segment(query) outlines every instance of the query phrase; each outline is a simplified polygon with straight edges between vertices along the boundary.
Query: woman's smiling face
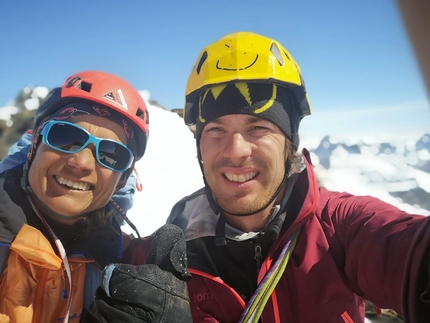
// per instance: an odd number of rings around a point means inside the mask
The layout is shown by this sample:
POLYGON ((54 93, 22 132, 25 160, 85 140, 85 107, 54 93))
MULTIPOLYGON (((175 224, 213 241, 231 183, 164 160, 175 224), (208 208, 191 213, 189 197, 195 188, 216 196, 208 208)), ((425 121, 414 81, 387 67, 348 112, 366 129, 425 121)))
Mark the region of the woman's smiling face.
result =
MULTIPOLYGON (((122 173, 110 170, 98 163, 95 157, 95 148, 92 143, 76 154, 63 153, 53 149, 40 142, 29 170, 29 184, 37 198, 51 210, 65 216, 75 216, 101 208, 107 204, 115 192, 122 173)), ((126 134, 120 125, 108 119, 92 115, 81 115, 67 120, 85 129, 96 137, 110 139, 127 144, 126 134)))

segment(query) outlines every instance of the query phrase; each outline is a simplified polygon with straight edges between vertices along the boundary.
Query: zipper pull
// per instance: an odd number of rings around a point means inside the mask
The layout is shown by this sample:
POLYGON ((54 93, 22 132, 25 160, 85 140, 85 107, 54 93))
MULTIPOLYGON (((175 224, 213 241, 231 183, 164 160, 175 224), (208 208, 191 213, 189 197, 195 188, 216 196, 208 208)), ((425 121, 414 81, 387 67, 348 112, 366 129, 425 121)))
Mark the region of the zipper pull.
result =
POLYGON ((62 292, 62 300, 66 300, 68 298, 69 294, 67 289, 65 287, 62 292))
POLYGON ((254 259, 256 260, 257 268, 257 277, 260 270, 262 257, 262 250, 261 245, 257 243, 254 248, 254 259))
POLYGON ((67 299, 69 295, 66 285, 66 279, 63 275, 63 282, 64 284, 63 289, 61 294, 62 300, 66 300, 67 299))

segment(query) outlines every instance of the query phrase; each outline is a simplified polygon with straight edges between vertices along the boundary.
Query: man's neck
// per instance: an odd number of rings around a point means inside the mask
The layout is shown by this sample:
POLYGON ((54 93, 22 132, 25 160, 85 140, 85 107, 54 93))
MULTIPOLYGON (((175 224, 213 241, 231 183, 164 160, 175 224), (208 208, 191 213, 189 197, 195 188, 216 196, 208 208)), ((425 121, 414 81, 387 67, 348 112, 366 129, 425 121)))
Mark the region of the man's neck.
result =
POLYGON ((231 226, 244 232, 258 232, 264 229, 272 214, 273 206, 271 205, 263 210, 255 214, 244 216, 231 215, 226 213, 225 216, 226 222, 231 226))

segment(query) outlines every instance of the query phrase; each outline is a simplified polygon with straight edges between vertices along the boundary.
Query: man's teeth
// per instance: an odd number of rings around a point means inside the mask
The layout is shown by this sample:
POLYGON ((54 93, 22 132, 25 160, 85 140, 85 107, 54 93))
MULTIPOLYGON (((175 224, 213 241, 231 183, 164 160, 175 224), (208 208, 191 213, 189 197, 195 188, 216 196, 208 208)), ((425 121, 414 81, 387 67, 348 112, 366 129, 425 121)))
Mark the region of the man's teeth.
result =
POLYGON ((90 184, 86 183, 78 182, 74 182, 65 178, 60 176, 56 176, 56 180, 61 184, 71 188, 79 190, 86 191, 90 189, 90 184))
POLYGON ((247 181, 253 178, 257 175, 257 172, 251 172, 253 173, 241 174, 238 175, 236 174, 225 173, 225 177, 229 180, 235 182, 240 182, 242 183, 247 181))

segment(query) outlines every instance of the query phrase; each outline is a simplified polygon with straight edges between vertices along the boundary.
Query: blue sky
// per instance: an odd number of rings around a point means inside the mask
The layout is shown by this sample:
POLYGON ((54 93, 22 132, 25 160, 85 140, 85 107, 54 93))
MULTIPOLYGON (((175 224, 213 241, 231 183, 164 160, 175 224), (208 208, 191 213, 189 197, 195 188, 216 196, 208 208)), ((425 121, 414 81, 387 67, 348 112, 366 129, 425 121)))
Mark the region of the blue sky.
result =
POLYGON ((5 105, 23 87, 41 85, 51 88, 62 84, 68 75, 86 69, 109 71, 122 76, 140 90, 150 90, 152 98, 168 109, 183 107, 186 81, 192 67, 202 48, 229 33, 240 31, 253 31, 278 40, 289 50, 301 67, 315 116, 359 110, 382 111, 377 122, 398 122, 428 129, 430 122, 428 103, 420 72, 394 0, 328 1, 251 0, 183 1, 160 0, 156 1, 131 0, 122 2, 107 0, 45 1, 5 1, 1 4, 0 35, 0 74, 2 78, 0 90, 0 106, 5 105), (392 106, 402 109, 389 112, 392 106))

